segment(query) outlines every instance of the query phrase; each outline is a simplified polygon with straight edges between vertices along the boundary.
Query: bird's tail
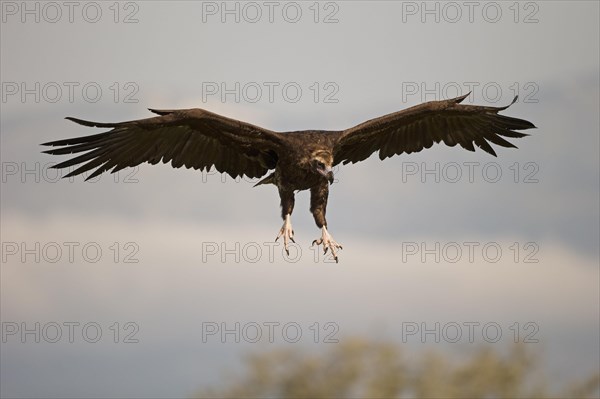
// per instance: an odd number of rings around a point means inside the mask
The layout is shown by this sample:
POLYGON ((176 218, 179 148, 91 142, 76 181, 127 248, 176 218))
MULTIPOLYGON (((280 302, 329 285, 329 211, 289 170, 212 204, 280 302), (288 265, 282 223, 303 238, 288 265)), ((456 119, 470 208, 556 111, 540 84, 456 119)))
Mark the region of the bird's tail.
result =
POLYGON ((255 184, 253 187, 254 187, 265 184, 275 184, 275 180, 274 178, 275 174, 274 172, 269 175, 255 184))

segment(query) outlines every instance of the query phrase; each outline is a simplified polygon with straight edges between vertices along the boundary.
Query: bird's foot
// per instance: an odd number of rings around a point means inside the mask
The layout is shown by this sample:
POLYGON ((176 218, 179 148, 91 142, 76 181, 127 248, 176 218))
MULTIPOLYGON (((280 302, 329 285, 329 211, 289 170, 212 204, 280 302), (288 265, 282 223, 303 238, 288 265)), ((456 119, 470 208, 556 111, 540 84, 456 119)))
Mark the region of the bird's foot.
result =
POLYGON ((287 255, 289 256, 289 252, 288 245, 289 241, 295 244, 294 237, 294 231, 292 228, 290 215, 286 215, 284 223, 277 236, 275 240, 276 242, 281 237, 283 237, 284 245, 285 250, 287 255))
POLYGON ((342 245, 333 240, 332 236, 328 232, 324 225, 322 228, 322 234, 321 238, 314 240, 312 244, 314 247, 315 243, 317 246, 323 244, 324 254, 326 254, 328 250, 331 250, 331 253, 337 264, 338 263, 337 249, 343 249, 342 245))

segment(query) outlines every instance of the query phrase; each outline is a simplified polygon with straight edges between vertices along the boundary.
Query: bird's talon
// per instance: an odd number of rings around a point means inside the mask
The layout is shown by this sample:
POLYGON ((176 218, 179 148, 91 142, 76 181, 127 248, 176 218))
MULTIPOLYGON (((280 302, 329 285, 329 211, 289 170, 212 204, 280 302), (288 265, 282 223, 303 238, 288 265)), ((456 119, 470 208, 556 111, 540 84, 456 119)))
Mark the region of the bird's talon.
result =
POLYGON ((322 235, 319 239, 315 239, 312 244, 314 246, 315 244, 319 245, 323 244, 323 250, 325 255, 329 250, 334 260, 338 263, 338 259, 337 250, 342 249, 342 246, 333 240, 332 236, 328 232, 324 226, 322 229, 322 235))
POLYGON ((277 241, 281 237, 283 237, 284 247, 285 252, 289 257, 289 250, 288 245, 290 241, 295 244, 295 240, 293 239, 294 231, 292 228, 290 219, 289 215, 286 215, 283 226, 282 226, 276 239, 274 240, 277 241))

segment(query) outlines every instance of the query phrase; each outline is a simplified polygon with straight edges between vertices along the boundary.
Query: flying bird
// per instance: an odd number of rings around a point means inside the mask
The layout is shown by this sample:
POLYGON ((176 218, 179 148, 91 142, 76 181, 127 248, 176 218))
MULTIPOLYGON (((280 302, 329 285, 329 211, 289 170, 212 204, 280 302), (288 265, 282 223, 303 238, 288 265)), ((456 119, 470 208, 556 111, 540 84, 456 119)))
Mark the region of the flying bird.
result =
POLYGON ((67 168, 83 163, 64 177, 70 177, 95 169, 85 180, 93 178, 107 171, 111 173, 146 162, 153 164, 170 162, 174 168, 184 167, 209 171, 211 167, 232 177, 263 178, 255 185, 274 184, 279 192, 283 224, 275 240, 282 236, 286 253, 290 241, 295 243, 291 217, 294 207, 295 191, 311 190, 310 210, 322 235, 312 243, 322 247, 326 254, 328 249, 337 263, 341 245, 334 240, 328 230, 326 211, 330 185, 334 180, 333 169, 334 165, 360 162, 378 151, 380 160, 404 153, 408 154, 420 151, 441 142, 449 146, 459 145, 468 151, 475 151, 475 146, 492 155, 496 154, 490 143, 503 147, 517 147, 504 138, 520 138, 528 135, 517 131, 536 127, 525 120, 498 114, 515 102, 517 97, 506 107, 464 105, 460 103, 471 93, 452 99, 428 102, 370 120, 345 130, 335 131, 313 130, 286 132, 277 132, 200 109, 164 110, 148 109, 159 116, 144 119, 115 123, 99 123, 68 117, 72 121, 85 126, 112 129, 98 134, 49 142, 42 145, 60 147, 43 152, 56 155, 84 153, 53 166, 53 168, 67 168))

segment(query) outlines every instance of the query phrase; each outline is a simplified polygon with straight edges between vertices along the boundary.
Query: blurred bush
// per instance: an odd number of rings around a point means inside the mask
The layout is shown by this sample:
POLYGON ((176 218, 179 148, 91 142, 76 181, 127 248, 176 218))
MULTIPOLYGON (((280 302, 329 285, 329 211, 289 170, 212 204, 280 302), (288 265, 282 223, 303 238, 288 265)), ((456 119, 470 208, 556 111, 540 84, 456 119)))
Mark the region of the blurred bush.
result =
POLYGON ((590 376, 580 381, 570 383, 558 392, 549 392, 548 381, 542 374, 538 357, 522 344, 511 347, 507 354, 488 347, 480 348, 460 359, 456 359, 447 354, 430 352, 420 356, 404 354, 398 345, 388 342, 377 342, 360 339, 352 339, 335 345, 330 345, 330 350, 320 353, 309 353, 298 350, 277 350, 249 355, 245 362, 245 375, 226 382, 222 387, 200 391, 198 398, 423 398, 597 398, 600 391, 600 374, 590 376))

